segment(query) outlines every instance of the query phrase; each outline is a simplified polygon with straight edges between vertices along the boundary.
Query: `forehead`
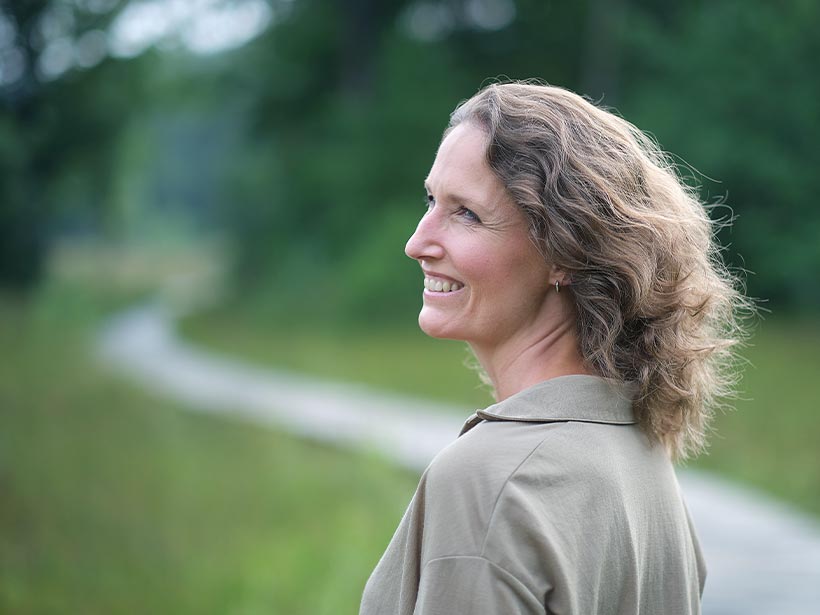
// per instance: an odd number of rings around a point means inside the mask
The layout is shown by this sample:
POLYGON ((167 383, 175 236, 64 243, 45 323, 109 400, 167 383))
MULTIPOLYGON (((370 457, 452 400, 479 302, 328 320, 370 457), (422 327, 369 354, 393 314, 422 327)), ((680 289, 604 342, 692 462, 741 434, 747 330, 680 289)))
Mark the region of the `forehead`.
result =
POLYGON ((485 157, 488 137, 484 131, 468 122, 457 126, 447 134, 441 143, 426 182, 434 190, 445 188, 454 191, 465 192, 467 196, 478 197, 487 191, 497 192, 500 188, 503 192, 503 186, 490 168, 485 157))
POLYGON ((492 221, 496 226, 513 224, 526 226, 525 218, 500 180, 491 169, 486 159, 488 136, 481 128, 469 123, 462 123, 449 132, 440 145, 435 160, 425 183, 428 191, 436 198, 437 202, 466 204, 477 212, 486 221, 492 221))

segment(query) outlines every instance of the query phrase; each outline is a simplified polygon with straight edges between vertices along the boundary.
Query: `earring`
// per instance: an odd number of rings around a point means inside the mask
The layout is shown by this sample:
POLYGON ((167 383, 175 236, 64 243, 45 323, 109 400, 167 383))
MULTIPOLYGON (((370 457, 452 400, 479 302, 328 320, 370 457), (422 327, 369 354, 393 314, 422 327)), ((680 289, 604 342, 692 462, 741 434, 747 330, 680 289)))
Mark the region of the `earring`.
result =
POLYGON ((559 280, 556 280, 555 285, 555 289, 556 293, 560 293, 560 284, 559 280))

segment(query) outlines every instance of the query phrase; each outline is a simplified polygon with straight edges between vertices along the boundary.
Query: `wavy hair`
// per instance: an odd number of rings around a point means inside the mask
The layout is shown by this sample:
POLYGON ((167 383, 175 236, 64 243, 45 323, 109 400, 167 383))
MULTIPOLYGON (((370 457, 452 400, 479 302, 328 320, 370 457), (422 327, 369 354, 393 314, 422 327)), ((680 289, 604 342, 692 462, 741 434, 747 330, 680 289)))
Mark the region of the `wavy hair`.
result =
POLYGON ((663 442, 673 458, 684 459, 704 450, 708 425, 716 406, 732 393, 738 378, 734 349, 743 336, 740 316, 753 305, 744 297, 739 279, 724 265, 715 237, 716 226, 694 188, 683 182, 672 159, 649 137, 622 118, 569 91, 531 81, 490 84, 454 109, 447 131, 464 122, 471 122, 488 133, 487 162, 529 220, 532 238, 545 258, 568 274, 577 314, 577 336, 584 361, 600 376, 636 382, 639 390, 633 406, 640 426, 653 440, 663 442))

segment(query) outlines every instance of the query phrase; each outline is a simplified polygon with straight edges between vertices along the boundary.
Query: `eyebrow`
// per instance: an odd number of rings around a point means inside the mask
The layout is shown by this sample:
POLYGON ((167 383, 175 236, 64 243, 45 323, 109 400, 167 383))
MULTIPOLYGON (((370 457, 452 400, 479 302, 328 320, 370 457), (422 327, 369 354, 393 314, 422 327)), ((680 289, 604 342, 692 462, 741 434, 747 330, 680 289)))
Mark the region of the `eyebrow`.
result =
MULTIPOLYGON (((446 200, 459 205, 482 208, 482 203, 468 197, 452 193, 446 193, 441 197, 446 200)), ((426 179, 424 182, 424 190, 430 195, 432 192, 426 179)))

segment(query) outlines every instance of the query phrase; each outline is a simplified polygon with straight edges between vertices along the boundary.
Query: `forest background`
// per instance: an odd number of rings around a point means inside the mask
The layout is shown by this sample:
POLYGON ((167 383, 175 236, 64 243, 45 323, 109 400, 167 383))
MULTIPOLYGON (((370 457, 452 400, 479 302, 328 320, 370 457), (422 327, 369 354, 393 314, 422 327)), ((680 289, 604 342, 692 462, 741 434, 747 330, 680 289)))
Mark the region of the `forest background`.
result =
POLYGON ((462 364, 462 348, 429 346, 414 329, 420 288, 418 268, 401 250, 423 210, 423 180, 453 106, 493 79, 536 78, 577 91, 616 110, 675 154, 682 175, 700 190, 714 218, 734 222, 718 233, 728 264, 744 273, 748 291, 765 309, 746 357, 751 365, 739 411, 718 420, 719 437, 702 465, 786 498, 810 512, 820 514, 820 461, 816 447, 820 322, 820 157, 819 5, 814 1, 590 0, 575 2, 536 0, 25 0, 0 3, 0 357, 0 483, 8 497, 0 515, 0 603, 31 611, 72 600, 101 612, 135 576, 141 599, 163 612, 198 611, 206 598, 223 605, 277 603, 286 612, 316 613, 356 598, 362 579, 395 524, 413 484, 376 460, 303 450, 307 445, 233 425, 194 420, 113 380, 88 358, 88 340, 105 315, 155 290, 156 279, 193 261, 218 261, 223 274, 211 309, 182 324, 190 339, 264 363, 469 403, 488 403, 462 364), (245 528, 225 537, 237 571, 233 577, 204 555, 204 547, 238 505, 246 511, 245 528), (314 511, 316 498, 331 503, 342 540, 329 559, 314 511), (271 588, 264 583, 270 566, 253 541, 284 546, 292 571, 271 588), (360 472, 375 473, 376 494, 352 493, 343 486, 360 472), (306 601, 309 579, 322 564, 332 580, 306 601), (163 571, 181 572, 188 583, 172 590, 163 571), (192 528, 187 520, 204 506, 217 511, 192 528), (99 473, 106 467, 120 467, 130 479, 123 482, 99 473), (394 515, 369 516, 374 497, 394 515), (99 576, 109 556, 122 563, 118 571, 99 576), (82 589, 96 583, 104 589, 97 603, 82 589), (295 478, 280 476, 282 464, 302 468, 295 478), (233 483, 238 474, 257 476, 258 483, 233 483), (349 563, 348 576, 339 576, 336 556, 349 563), (190 464, 207 469, 208 476, 187 473, 190 464), (277 534, 268 526, 272 517, 288 532, 277 534), (142 433, 144 449, 133 443, 131 433, 142 433))

